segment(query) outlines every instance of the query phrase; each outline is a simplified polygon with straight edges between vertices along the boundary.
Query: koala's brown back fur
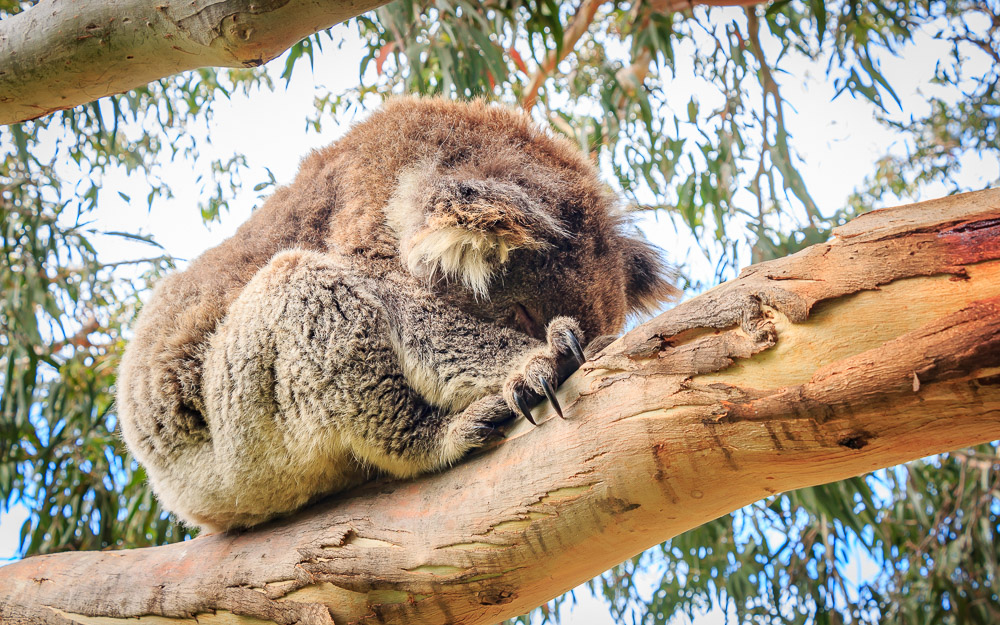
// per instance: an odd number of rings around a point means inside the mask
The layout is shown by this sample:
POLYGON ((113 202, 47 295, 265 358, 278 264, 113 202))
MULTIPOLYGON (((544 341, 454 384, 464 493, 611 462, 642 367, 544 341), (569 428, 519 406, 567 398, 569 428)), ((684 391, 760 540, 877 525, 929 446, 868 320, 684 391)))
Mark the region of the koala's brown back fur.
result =
POLYGON ((254 524, 363 479, 370 467, 402 476, 446 466, 483 441, 476 428, 503 420, 493 412, 508 409, 495 401, 524 367, 538 366, 541 350, 552 349, 554 319, 573 318, 560 326, 591 337, 618 332, 630 312, 652 308, 672 295, 656 250, 630 232, 592 166, 571 143, 542 132, 522 113, 481 103, 459 104, 441 100, 396 99, 351 130, 343 139, 306 157, 293 184, 278 190, 232 237, 192 262, 189 268, 164 280, 144 309, 121 367, 118 398, 124 436, 165 505, 187 521, 218 528, 254 524))

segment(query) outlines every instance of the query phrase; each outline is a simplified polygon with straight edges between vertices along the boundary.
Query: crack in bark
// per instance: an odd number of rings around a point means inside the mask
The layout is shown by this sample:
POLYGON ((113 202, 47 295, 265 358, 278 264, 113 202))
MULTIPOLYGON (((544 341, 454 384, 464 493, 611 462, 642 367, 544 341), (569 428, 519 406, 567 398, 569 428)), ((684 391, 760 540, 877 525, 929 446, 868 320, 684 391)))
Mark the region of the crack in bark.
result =
MULTIPOLYGON (((238 23, 241 14, 257 15, 277 10, 288 4, 289 0, 256 0, 250 4, 243 0, 196 0, 184 5, 168 4, 157 7, 167 19, 191 40, 203 46, 210 46, 217 38, 232 39, 223 32, 223 22, 228 19, 238 23)), ((243 32, 239 39, 248 40, 253 36, 252 28, 249 32, 243 32)))

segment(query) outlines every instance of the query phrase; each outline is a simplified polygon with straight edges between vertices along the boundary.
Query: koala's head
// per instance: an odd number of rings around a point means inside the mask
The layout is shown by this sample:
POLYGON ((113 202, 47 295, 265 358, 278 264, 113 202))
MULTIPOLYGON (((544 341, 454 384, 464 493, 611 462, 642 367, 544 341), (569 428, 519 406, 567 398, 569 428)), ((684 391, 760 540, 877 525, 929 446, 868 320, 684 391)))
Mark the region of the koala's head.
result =
POLYGON ((399 171, 395 188, 385 208, 386 222, 397 238, 399 258, 408 271, 469 312, 541 337, 547 321, 560 314, 576 317, 589 337, 620 331, 628 314, 653 312, 677 293, 659 250, 650 244, 618 209, 614 197, 599 179, 596 168, 569 142, 541 131, 523 113, 479 103, 406 100, 407 105, 426 107, 414 128, 414 145, 428 146, 414 152, 414 161, 399 171))

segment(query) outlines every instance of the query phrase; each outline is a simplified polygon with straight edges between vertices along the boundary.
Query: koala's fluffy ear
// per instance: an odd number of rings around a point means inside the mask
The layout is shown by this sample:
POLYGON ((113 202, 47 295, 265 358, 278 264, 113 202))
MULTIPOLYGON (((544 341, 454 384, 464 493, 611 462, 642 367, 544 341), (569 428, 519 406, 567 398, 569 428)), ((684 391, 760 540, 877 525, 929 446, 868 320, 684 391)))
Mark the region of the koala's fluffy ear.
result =
POLYGON ((663 260, 661 250, 647 241, 637 233, 632 236, 627 235, 622 238, 622 251, 625 263, 627 304, 630 313, 651 314, 660 310, 663 304, 676 300, 681 291, 674 285, 677 275, 676 271, 663 260))
POLYGON ((399 237, 401 258, 413 275, 429 278, 442 275, 460 280, 466 287, 481 296, 486 296, 492 276, 508 259, 510 252, 519 248, 540 249, 550 245, 552 240, 567 235, 560 223, 540 206, 518 185, 501 180, 438 175, 431 166, 411 170, 400 175, 398 186, 386 210, 387 222, 399 237))

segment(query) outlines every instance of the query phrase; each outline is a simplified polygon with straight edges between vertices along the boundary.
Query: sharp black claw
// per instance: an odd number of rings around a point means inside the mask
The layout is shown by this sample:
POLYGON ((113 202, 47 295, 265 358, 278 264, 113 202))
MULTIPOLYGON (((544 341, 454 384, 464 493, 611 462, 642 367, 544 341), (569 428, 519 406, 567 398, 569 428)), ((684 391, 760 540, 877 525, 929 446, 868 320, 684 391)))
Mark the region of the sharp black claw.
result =
POLYGON ((550 384, 543 376, 539 375, 538 378, 539 383, 542 388, 544 393, 560 418, 565 418, 560 405, 555 395, 555 392, 550 384))
POLYGON ((513 397, 515 402, 522 415, 533 425, 537 425, 526 402, 521 394, 515 391, 513 391, 513 397))
POLYGON ((585 363, 586 359, 581 346, 575 334, 571 331, 567 332, 567 336, 570 348, 578 362, 581 366, 585 363))

